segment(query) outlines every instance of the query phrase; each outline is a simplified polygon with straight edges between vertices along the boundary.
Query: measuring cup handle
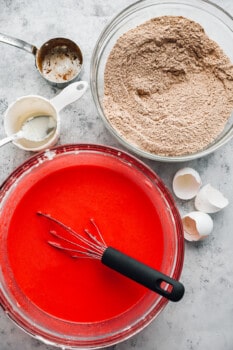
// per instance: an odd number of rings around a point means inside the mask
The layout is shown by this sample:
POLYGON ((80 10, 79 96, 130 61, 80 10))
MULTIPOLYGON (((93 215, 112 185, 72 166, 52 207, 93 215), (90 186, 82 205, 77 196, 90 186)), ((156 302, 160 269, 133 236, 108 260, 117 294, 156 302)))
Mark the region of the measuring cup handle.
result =
POLYGON ((2 33, 0 33, 0 42, 1 42, 17 47, 35 55, 37 51, 37 49, 35 46, 28 43, 24 41, 7 35, 2 33))
POLYGON ((56 96, 50 100, 50 101, 55 108, 56 108, 58 112, 68 105, 82 97, 86 90, 87 90, 88 84, 87 82, 83 81, 78 81, 80 82, 76 82, 69 85, 65 88, 56 96))

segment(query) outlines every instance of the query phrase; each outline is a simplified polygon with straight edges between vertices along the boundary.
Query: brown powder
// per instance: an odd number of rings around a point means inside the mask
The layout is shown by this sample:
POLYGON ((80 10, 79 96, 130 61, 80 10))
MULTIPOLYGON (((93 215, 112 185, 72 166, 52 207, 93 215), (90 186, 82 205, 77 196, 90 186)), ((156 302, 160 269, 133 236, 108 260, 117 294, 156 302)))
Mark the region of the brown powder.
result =
POLYGON ((105 69, 104 99, 103 99, 105 115, 111 124, 126 141, 145 151, 159 155, 172 156, 190 154, 194 153, 208 146, 223 130, 233 108, 233 67, 229 59, 215 42, 209 39, 200 25, 183 17, 164 16, 153 19, 129 31, 120 37, 110 53, 105 69))

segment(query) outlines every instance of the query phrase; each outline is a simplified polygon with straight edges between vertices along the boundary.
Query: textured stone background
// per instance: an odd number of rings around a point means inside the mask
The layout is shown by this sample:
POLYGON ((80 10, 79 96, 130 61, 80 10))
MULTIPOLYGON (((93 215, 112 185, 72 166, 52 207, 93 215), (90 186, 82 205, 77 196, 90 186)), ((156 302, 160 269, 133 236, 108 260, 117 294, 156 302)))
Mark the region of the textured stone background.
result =
MULTIPOLYGON (((233 169, 232 155, 233 151, 233 141, 214 153, 204 158, 181 164, 168 164, 145 160, 158 174, 170 189, 173 175, 180 167, 191 166, 199 171, 204 184, 210 183, 222 191, 230 199, 230 205, 222 212, 214 215, 214 230, 209 239, 199 244, 186 244, 186 253, 182 280, 186 287, 185 298, 178 304, 170 303, 158 318, 139 334, 128 340, 110 348, 117 350, 169 350, 233 350, 233 344, 233 253, 232 211, 233 195, 232 187, 233 169)), ((134 1, 130 0, 76 0, 58 1, 44 0, 36 1, 24 0, 20 1, 0 0, 0 31, 22 39, 39 47, 51 37, 65 36, 77 41, 84 50, 85 68, 83 79, 89 80, 90 61, 93 48, 100 33, 104 27, 116 13, 134 1)), ((8 105, 18 97, 29 94, 38 94, 51 99, 58 91, 47 84, 38 74, 34 66, 34 57, 28 53, 4 44, 0 43, 0 138, 4 138, 3 121, 2 116, 8 105)), ((98 115, 89 89, 82 99, 65 108, 61 113, 63 123, 59 144, 85 142, 102 143, 123 148, 113 138, 105 128, 98 115)), ((0 350, 49 350, 54 349, 32 338, 16 327, 0 309, 0 350)), ((0 148, 0 184, 19 165, 32 154, 17 149, 12 143, 0 148)), ((233 14, 233 0, 215 1, 226 10, 233 14)), ((193 209, 193 201, 184 203, 176 200, 182 213, 193 209)))

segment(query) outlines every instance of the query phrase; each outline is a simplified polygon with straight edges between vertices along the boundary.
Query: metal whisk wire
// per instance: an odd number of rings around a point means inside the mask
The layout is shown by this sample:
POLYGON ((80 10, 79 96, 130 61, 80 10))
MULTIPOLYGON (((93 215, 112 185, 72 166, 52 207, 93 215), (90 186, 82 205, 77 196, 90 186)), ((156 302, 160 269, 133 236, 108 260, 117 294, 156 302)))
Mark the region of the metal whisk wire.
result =
POLYGON ((55 223, 61 227, 71 235, 74 238, 78 241, 73 241, 64 237, 56 232, 55 230, 51 230, 50 234, 62 241, 67 243, 75 247, 80 248, 78 249, 70 248, 60 243, 53 241, 48 241, 49 244, 54 247, 74 254, 70 255, 74 258, 90 258, 94 259, 101 260, 104 251, 106 250, 107 246, 99 229, 94 220, 90 218, 90 221, 95 229, 99 239, 94 235, 87 229, 83 229, 87 236, 88 239, 83 236, 75 231, 74 230, 57 219, 53 218, 51 215, 40 212, 37 212, 37 214, 46 218, 55 223), (77 242, 83 242, 81 243, 77 242))

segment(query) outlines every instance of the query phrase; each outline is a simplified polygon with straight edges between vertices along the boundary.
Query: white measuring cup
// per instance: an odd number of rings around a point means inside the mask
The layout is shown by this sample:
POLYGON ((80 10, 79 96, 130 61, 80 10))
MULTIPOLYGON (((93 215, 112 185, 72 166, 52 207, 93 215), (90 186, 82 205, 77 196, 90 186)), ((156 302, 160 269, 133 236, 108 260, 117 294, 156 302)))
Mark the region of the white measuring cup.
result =
MULTIPOLYGON (((36 141, 27 139, 23 137, 12 141, 16 146, 24 150, 31 151, 40 151, 52 146, 57 142, 60 134, 60 117, 59 113, 63 108, 82 97, 88 87, 88 83, 84 81, 79 81, 69 85, 53 98, 49 100, 43 97, 36 95, 31 95, 23 96, 19 98, 9 106, 4 115, 4 126, 6 134, 9 138, 12 135, 19 133, 26 121, 31 118, 44 115, 54 118, 55 126, 53 131, 49 136, 42 140, 36 141)), ((2 140, 2 144, 4 144, 4 140, 2 140)), ((1 147, 1 140, 0 145, 1 147)))

